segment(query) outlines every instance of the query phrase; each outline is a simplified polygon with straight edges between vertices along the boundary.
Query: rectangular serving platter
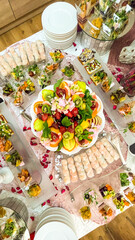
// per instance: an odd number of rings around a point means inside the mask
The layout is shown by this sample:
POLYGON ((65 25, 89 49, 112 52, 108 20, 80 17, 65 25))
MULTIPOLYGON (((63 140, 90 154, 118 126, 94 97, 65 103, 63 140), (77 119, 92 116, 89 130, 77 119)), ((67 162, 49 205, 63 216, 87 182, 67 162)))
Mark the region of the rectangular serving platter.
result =
MULTIPOLYGON (((40 164, 39 160, 36 157, 33 151, 28 143, 25 138, 23 134, 19 128, 15 119, 4 102, 0 104, 0 113, 5 117, 8 122, 9 126, 10 126, 14 133, 9 139, 12 143, 14 148, 11 150, 11 154, 15 149, 23 159, 24 165, 24 166, 15 167, 9 163, 7 162, 8 165, 21 189, 22 189, 25 196, 29 205, 33 208, 34 208, 41 204, 57 193, 53 185, 49 179, 45 171, 40 164), (40 185, 41 189, 41 193, 36 197, 30 197, 27 192, 27 188, 24 185, 24 183, 21 183, 17 176, 19 172, 20 173, 22 168, 27 169, 32 177, 32 181, 31 181, 30 185, 36 183, 40 185)), ((10 152, 8 153, 1 153, 1 156, 5 156, 6 154, 10 154, 10 152)))
MULTIPOLYGON (((87 73, 84 67, 77 58, 73 61, 73 63, 76 67, 80 73, 86 83, 91 89, 94 92, 99 96, 102 101, 104 108, 110 118, 114 124, 117 128, 120 133, 123 137, 126 142, 129 146, 133 144, 135 141, 135 136, 132 132, 128 131, 125 134, 124 131, 127 127, 127 123, 133 121, 133 116, 123 117, 119 114, 117 110, 113 110, 113 105, 110 100, 110 96, 112 92, 119 89, 121 87, 106 65, 102 60, 98 53, 95 53, 95 58, 101 63, 102 67, 100 70, 102 70, 102 69, 106 72, 109 77, 112 77, 114 85, 111 88, 108 92, 104 92, 101 88, 100 84, 96 86, 93 82, 89 85, 88 83, 92 74, 90 75, 87 73)), ((118 105, 119 107, 125 103, 130 102, 131 100, 126 94, 126 100, 118 105)), ((94 72, 99 72, 97 71, 96 71, 94 72)))

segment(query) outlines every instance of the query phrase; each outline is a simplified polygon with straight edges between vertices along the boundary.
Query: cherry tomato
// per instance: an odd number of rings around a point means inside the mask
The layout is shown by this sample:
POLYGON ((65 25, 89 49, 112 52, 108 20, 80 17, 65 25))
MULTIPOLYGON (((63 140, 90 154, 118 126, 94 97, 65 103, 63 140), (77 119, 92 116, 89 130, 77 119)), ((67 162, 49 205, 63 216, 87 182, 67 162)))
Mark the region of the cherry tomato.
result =
POLYGON ((43 114, 42 115, 42 120, 45 121, 47 120, 48 116, 49 115, 45 113, 43 114))
POLYGON ((73 115, 70 111, 65 115, 68 116, 70 118, 74 117, 73 116, 73 115))
POLYGON ((60 131, 63 135, 64 132, 66 132, 66 127, 62 126, 60 126, 60 131))
POLYGON ((71 112, 72 113, 74 117, 76 117, 78 113, 78 108, 75 107, 71 112))
POLYGON ((59 138, 58 134, 57 134, 53 132, 51 132, 51 136, 52 142, 56 142, 60 139, 59 138))

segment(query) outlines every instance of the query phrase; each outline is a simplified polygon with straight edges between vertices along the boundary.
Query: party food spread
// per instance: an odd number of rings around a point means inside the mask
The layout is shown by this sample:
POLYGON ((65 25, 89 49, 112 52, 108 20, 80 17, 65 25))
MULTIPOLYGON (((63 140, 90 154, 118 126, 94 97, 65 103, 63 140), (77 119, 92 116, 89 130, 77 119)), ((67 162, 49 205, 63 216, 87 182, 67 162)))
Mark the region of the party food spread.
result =
MULTIPOLYGON (((66 63, 60 70, 61 62, 65 56, 60 50, 51 51, 49 54, 54 62, 47 63, 43 66, 39 64, 40 60, 39 48, 37 53, 34 44, 27 43, 23 46, 27 47, 31 46, 31 52, 28 59, 20 57, 20 65, 16 66, 13 61, 11 71, 13 73, 14 80, 13 85, 6 84, 2 91, 7 96, 14 92, 14 82, 15 86, 14 104, 20 106, 29 96, 35 92, 37 87, 34 81, 38 82, 42 89, 39 94, 38 98, 33 104, 31 109, 33 121, 31 126, 33 133, 37 136, 44 147, 52 151, 60 151, 66 153, 62 156, 60 169, 63 181, 65 185, 70 184, 76 184, 79 180, 84 181, 93 178, 104 176, 104 170, 107 169, 109 174, 112 166, 116 164, 115 170, 117 167, 117 161, 120 160, 120 155, 116 149, 106 137, 100 137, 97 142, 98 133, 104 128, 104 119, 102 103, 98 96, 89 89, 84 82, 77 79, 72 82, 67 81, 63 79, 55 79, 55 84, 50 86, 53 75, 57 71, 69 78, 74 78, 76 71, 73 64, 66 63), (65 154, 70 155, 71 152, 72 156, 65 156, 65 154), (80 154, 77 153, 81 150, 80 154), (32 54, 34 52, 35 56, 32 54)), ((109 183, 99 187, 99 191, 91 187, 83 193, 83 201, 87 204, 80 209, 80 214, 84 220, 91 220, 96 222, 93 218, 93 206, 95 206, 98 220, 100 224, 104 224, 106 220, 110 221, 115 215, 113 207, 109 204, 108 199, 115 196, 114 188, 109 183), (99 200, 98 195, 102 198, 102 203, 104 198, 105 203, 98 205, 99 200)), ((11 165, 18 170, 16 177, 21 187, 25 191, 28 198, 36 199, 41 196, 43 189, 40 183, 41 180, 35 181, 36 180, 33 176, 33 171, 27 166, 27 162, 15 148, 11 153, 9 148, 9 154, 5 154, 5 160, 11 165)), ((110 90, 112 85, 112 80, 103 68, 98 58, 95 58, 95 51, 89 49, 85 49, 78 58, 89 74, 90 78, 98 88, 98 84, 107 95, 110 90)), ((123 115, 131 115, 133 106, 129 103, 124 105, 124 110, 119 107, 119 113, 123 115)), ((122 209, 123 205, 122 201, 124 202, 124 207, 130 205, 123 197, 114 201, 116 207, 122 209)), ((128 186, 128 176, 123 173, 120 177, 122 187, 128 186)), ((112 96, 116 95, 120 103, 125 96, 120 92, 114 91, 112 96)), ((102 24, 102 18, 97 18, 94 24, 100 28, 102 24)), ((127 195, 132 203, 134 202, 134 194, 131 190, 127 195)), ((1 136, 0 140, 8 141, 12 134, 1 136)), ((6 124, 5 117, 1 115, 0 120, 2 124, 6 124)), ((134 131, 134 124, 132 121, 128 129, 134 131)), ((22 47, 19 47, 21 53, 23 51, 22 47)))

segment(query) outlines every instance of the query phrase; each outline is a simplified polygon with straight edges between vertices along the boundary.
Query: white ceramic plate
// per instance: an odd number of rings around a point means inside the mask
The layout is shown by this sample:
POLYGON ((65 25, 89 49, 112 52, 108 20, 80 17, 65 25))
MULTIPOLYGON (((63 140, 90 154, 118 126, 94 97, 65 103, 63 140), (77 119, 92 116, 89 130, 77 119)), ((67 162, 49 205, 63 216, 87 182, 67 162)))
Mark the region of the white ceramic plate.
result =
POLYGON ((69 219, 66 217, 59 214, 53 214, 51 215, 50 215, 44 218, 38 225, 36 229, 36 233, 44 224, 51 222, 61 222, 65 224, 71 228, 74 232, 75 234, 75 230, 73 220, 71 218, 69 219))
POLYGON ((35 236, 35 240, 55 240, 53 239, 58 240, 77 240, 77 238, 75 234, 72 229, 65 224, 60 222, 50 222, 48 223, 47 223, 41 227, 38 231, 35 236))
POLYGON ((63 41, 53 39, 49 37, 45 34, 45 36, 49 46, 52 48, 60 49, 63 50, 69 48, 75 40, 76 39, 77 31, 70 37, 70 38, 62 40, 63 41))
POLYGON ((72 36, 68 37, 70 38, 56 40, 56 39, 51 37, 46 34, 45 35, 45 36, 49 41, 53 41, 51 42, 55 44, 56 43, 60 43, 62 45, 73 41, 71 40, 74 39, 76 37, 77 31, 75 31, 72 36))
POLYGON ((46 30, 46 28, 43 29, 45 34, 49 37, 53 39, 59 40, 63 40, 71 37, 77 30, 77 25, 72 31, 66 34, 59 35, 51 33, 46 30))
POLYGON ((41 216, 40 220, 41 220, 45 217, 52 214, 59 213, 64 216, 69 217, 67 218, 72 218, 71 214, 63 208, 57 207, 50 207, 46 209, 41 216))
POLYGON ((43 28, 45 27, 47 31, 52 32, 50 33, 62 34, 67 33, 73 30, 73 29, 77 24, 77 13, 75 7, 74 8, 71 4, 64 2, 57 2, 48 6, 44 11, 42 15, 42 22, 43 28))
MULTIPOLYGON (((98 114, 99 118, 100 116, 102 120, 102 123, 98 132, 94 139, 92 141, 89 145, 88 147, 83 148, 79 146, 77 146, 74 150, 70 152, 68 151, 63 148, 61 150, 62 153, 69 155, 75 154, 79 152, 80 150, 84 149, 89 148, 94 145, 97 140, 98 136, 99 133, 103 130, 105 123, 105 118, 103 112, 103 106, 102 102, 98 96, 97 95, 97 99, 101 101, 101 109, 98 114)), ((36 115, 33 110, 34 103, 38 101, 43 101, 42 96, 42 91, 43 89, 39 92, 37 100, 34 101, 31 107, 31 111, 29 112, 31 112, 32 120, 31 125, 31 129, 33 133, 36 137, 39 137, 39 132, 36 132, 33 127, 34 122, 36 118, 36 115)), ((49 146, 45 146, 48 150, 52 151, 56 151, 57 149, 57 147, 54 148, 49 146)), ((45 88, 45 89, 52 90, 53 90, 54 85, 50 85, 45 88)), ((88 89, 90 93, 92 93, 91 89, 87 86, 86 85, 86 89, 88 89)), ((68 82, 66 83, 71 83, 71 81, 65 80, 62 80, 68 82)))

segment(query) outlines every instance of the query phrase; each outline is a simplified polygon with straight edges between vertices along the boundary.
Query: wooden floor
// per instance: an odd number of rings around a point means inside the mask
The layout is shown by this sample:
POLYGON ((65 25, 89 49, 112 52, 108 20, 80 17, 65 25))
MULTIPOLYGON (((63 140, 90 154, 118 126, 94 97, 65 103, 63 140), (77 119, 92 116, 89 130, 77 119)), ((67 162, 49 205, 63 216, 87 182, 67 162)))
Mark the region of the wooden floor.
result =
MULTIPOLYGON (((119 215, 111 222, 105 226, 100 227, 90 233, 81 239, 82 240, 135 240, 135 206, 128 209, 128 210, 123 213, 119 215)), ((41 22, 41 14, 40 14, 36 16, 17 27, 0 36, 0 51, 4 50, 6 48, 12 44, 24 38, 26 38, 31 35, 42 29, 41 22)))

